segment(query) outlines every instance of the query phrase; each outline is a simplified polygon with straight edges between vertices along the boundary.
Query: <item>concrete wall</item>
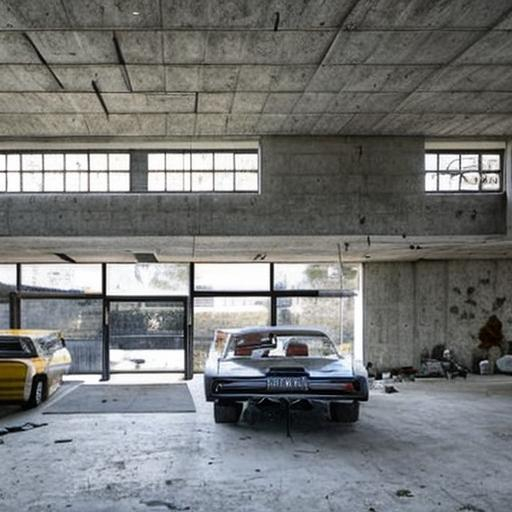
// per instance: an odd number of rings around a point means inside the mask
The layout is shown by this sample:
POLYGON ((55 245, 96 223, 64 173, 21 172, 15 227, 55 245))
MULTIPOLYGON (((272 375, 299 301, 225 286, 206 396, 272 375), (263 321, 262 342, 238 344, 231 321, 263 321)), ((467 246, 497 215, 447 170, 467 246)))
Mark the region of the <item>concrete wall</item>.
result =
POLYGON ((364 294, 365 308, 364 331, 365 359, 380 367, 388 367, 419 364, 421 350, 442 343, 453 350, 470 367, 478 342, 478 333, 487 321, 490 315, 495 314, 502 321, 505 340, 512 340, 512 260, 451 260, 447 261, 427 261, 365 264, 364 269, 364 294))
MULTIPOLYGON (((384 137, 264 137, 261 141, 262 167, 261 194, 139 194, 0 194, 0 236, 38 236, 249 235, 402 235, 457 235, 500 234, 506 232, 506 207, 504 195, 424 195, 424 142, 422 138, 384 137)), ((132 184, 138 189, 143 185, 146 157, 137 152, 131 158, 134 165, 132 184)))

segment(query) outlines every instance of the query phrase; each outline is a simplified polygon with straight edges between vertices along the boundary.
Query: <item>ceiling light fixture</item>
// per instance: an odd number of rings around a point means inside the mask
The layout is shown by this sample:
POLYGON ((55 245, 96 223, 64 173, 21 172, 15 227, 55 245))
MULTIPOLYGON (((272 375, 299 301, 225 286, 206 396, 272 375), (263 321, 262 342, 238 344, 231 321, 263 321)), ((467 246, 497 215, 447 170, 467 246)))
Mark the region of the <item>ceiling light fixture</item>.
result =
POLYGON ((141 15, 140 14, 140 12, 138 11, 134 11, 133 10, 132 15, 137 16, 141 15))

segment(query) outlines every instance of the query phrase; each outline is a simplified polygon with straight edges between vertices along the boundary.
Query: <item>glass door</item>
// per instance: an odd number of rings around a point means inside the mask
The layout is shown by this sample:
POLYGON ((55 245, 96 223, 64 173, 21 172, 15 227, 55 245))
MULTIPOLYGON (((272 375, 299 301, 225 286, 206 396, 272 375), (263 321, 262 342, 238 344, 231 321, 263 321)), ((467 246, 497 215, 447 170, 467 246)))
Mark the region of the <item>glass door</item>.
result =
POLYGON ((185 372, 185 355, 187 323, 186 299, 180 299, 146 299, 142 300, 126 299, 108 301, 108 329, 110 372, 185 372))

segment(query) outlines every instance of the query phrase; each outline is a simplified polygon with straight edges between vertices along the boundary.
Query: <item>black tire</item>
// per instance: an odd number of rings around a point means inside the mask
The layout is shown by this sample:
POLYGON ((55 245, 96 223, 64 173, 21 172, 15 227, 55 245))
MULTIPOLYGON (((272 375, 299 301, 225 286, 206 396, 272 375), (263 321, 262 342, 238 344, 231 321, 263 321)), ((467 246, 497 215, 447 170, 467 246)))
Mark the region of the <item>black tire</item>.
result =
POLYGON ((235 402, 226 402, 216 401, 214 404, 214 415, 215 423, 234 423, 238 422, 243 406, 241 403, 235 402))
POLYGON ((38 377, 34 377, 32 384, 31 392, 30 397, 28 401, 25 405, 26 408, 34 408, 39 406, 46 398, 46 382, 44 378, 38 377))
POLYGON ((359 417, 359 401, 354 401, 350 403, 331 402, 329 405, 329 409, 331 420, 335 422, 342 423, 354 423, 358 421, 359 417))

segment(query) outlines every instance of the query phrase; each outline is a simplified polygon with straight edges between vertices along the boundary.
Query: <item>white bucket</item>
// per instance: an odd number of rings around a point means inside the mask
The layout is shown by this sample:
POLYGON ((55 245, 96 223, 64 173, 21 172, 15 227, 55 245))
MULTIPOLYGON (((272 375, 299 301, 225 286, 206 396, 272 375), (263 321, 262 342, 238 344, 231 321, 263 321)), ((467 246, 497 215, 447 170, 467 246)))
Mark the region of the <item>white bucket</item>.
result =
POLYGON ((483 375, 487 375, 491 374, 491 366, 488 360, 484 360, 479 363, 480 374, 483 375))

